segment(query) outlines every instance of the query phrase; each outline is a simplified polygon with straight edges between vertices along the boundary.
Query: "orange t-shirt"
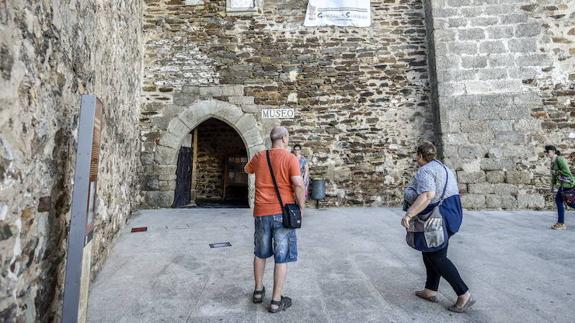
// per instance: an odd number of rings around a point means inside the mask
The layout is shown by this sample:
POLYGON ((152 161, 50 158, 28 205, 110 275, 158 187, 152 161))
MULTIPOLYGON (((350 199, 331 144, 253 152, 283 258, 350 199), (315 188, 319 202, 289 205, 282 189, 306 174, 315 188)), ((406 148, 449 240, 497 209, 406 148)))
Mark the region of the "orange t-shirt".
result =
MULTIPOLYGON (((253 156, 245 167, 245 171, 250 174, 255 174, 256 178, 255 183, 255 193, 254 216, 264 216, 282 214, 282 210, 279 203, 267 161, 266 155, 266 151, 262 151, 253 156)), ((295 156, 285 149, 275 148, 270 151, 270 157, 276 180, 279 188, 283 203, 288 204, 295 203, 295 194, 292 186, 291 177, 296 176, 301 176, 300 172, 299 163, 295 156)))

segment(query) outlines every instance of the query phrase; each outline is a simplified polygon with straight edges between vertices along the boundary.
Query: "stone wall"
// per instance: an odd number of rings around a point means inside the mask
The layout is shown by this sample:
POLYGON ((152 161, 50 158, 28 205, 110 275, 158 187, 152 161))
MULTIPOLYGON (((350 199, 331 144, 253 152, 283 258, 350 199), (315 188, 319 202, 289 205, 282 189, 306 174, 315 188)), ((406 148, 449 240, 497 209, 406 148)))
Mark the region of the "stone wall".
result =
POLYGON ((223 198, 224 194, 223 188, 224 180, 224 173, 226 157, 231 157, 238 156, 247 157, 247 152, 241 138, 235 130, 223 122, 216 119, 211 119, 201 124, 198 128, 198 151, 197 172, 196 191, 198 199, 218 200, 223 198))
MULTIPOLYGON (((549 164, 543 157, 543 146, 547 143, 556 144, 568 154, 575 151, 575 2, 567 0, 559 1, 495 0, 427 0, 430 9, 437 80, 436 84, 440 117, 440 136, 447 162, 456 169, 463 194, 463 204, 469 208, 542 208, 546 206, 546 193, 549 189, 549 164)), ((551 206, 551 199, 547 198, 547 206, 551 206)))
POLYGON ((58 319, 61 306, 67 227, 69 217, 80 95, 87 92, 97 95, 104 104, 104 120, 98 188, 98 205, 93 254, 93 273, 100 268, 115 237, 137 200, 138 192, 135 179, 139 170, 138 116, 137 109, 140 94, 142 62, 142 4, 138 1, 100 1, 92 0, 40 1, 9 0, 0 2, 0 322, 46 322, 58 319))
MULTIPOLYGON (((144 26, 146 40, 142 114, 142 161, 150 182, 171 176, 162 174, 163 170, 173 170, 166 160, 168 154, 176 154, 179 141, 168 128, 171 121, 199 100, 227 101, 255 118, 260 138, 267 138, 269 129, 280 122, 291 130, 291 142, 302 144, 311 164, 311 176, 327 178, 328 205, 398 205, 402 198, 402 189, 413 172, 412 152, 419 138, 433 138, 433 116, 429 96, 425 25, 422 1, 416 0, 372 1, 373 26, 369 28, 305 28, 303 24, 307 0, 265 0, 262 13, 250 15, 227 15, 224 0, 199 1, 197 5, 185 5, 183 0, 147 0, 145 9, 144 26), (293 120, 261 120, 261 108, 294 108, 297 114, 293 120)), ((174 193, 169 190, 154 190, 148 187, 145 191, 148 207, 168 206, 174 193)))

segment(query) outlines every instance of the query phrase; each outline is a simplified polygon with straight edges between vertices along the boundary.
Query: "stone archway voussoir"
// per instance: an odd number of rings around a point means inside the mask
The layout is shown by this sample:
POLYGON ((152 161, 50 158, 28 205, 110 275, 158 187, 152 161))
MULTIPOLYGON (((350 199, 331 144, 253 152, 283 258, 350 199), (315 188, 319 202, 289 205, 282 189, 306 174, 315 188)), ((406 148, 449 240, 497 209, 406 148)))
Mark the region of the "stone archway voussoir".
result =
POLYGON ((259 145, 263 145, 263 141, 260 134, 259 130, 257 128, 253 128, 247 132, 243 133, 242 136, 244 138, 247 149, 248 148, 259 145))
POLYGON ((217 108, 214 112, 210 113, 215 117, 228 123, 233 127, 237 121, 244 115, 243 111, 239 108, 233 105, 226 102, 221 102, 221 101, 217 103, 217 108))
POLYGON ((254 129, 258 130, 257 124, 253 115, 249 114, 244 114, 235 124, 235 126, 238 132, 243 136, 251 130, 254 129))
POLYGON ((180 138, 184 136, 190 132, 191 130, 188 125, 183 122, 179 117, 172 119, 169 123, 167 130, 167 132, 172 134, 177 137, 180 138))
POLYGON ((177 160, 177 156, 178 150, 170 147, 164 146, 158 146, 157 145, 156 150, 154 157, 154 161, 159 165, 175 165, 177 160))

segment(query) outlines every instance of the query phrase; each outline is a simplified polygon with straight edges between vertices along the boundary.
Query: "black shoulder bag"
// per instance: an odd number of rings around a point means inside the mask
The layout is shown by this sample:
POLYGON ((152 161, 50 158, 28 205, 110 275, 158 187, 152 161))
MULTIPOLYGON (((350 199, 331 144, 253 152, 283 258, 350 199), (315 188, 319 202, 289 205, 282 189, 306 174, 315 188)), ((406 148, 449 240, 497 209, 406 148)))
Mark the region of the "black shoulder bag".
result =
POLYGON ((273 170, 270 158, 269 150, 267 150, 266 153, 267 160, 270 172, 274 185, 275 189, 282 211, 282 220, 284 228, 294 229, 301 228, 302 220, 301 212, 300 207, 296 204, 283 204, 280 193, 273 170))

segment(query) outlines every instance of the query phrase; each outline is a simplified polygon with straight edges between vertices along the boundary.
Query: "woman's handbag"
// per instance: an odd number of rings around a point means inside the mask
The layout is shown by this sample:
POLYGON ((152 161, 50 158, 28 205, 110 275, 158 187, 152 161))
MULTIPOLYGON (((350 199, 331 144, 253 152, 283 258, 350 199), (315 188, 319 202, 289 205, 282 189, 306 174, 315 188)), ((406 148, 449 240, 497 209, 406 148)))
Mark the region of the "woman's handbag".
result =
POLYGON ((441 198, 432 208, 432 211, 418 214, 410 223, 408 230, 407 228, 406 240, 407 244, 418 251, 427 252, 433 252, 441 249, 445 247, 449 238, 444 217, 442 216, 440 207, 444 199, 449 177, 449 174, 444 164, 442 164, 446 172, 446 181, 441 198))
POLYGON ((285 204, 284 206, 281 196, 276 180, 273 170, 272 165, 270 158, 269 149, 266 153, 267 160, 270 172, 274 185, 275 189, 282 211, 282 223, 285 228, 294 229, 301 228, 302 223, 302 219, 300 207, 296 204, 285 204))
POLYGON ((564 202, 569 206, 573 208, 575 208, 575 188, 571 188, 569 189, 561 189, 561 193, 563 197, 564 202))

